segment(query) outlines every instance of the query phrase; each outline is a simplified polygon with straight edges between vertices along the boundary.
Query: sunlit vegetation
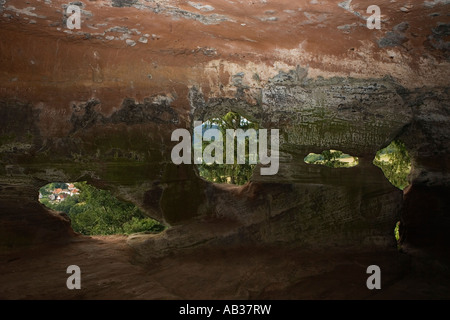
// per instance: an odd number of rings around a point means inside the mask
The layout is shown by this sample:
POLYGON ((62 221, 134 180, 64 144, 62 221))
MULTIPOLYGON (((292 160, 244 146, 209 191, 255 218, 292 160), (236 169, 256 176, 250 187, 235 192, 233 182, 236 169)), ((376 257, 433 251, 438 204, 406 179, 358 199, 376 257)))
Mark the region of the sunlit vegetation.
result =
POLYGON ((373 162, 374 164, 382 169, 384 174, 389 181, 396 187, 402 190, 408 185, 408 176, 410 172, 411 168, 411 160, 409 155, 404 144, 399 141, 392 141, 387 147, 378 151, 373 162))
POLYGON ((51 183, 41 188, 39 195, 39 201, 47 207, 56 211, 61 211, 67 214, 71 220, 72 227, 75 231, 85 235, 99 235, 128 234, 140 232, 147 232, 154 233, 161 232, 165 227, 155 220, 145 216, 140 209, 131 203, 121 201, 115 197, 108 191, 98 189, 84 182, 78 182, 76 183, 51 183))
POLYGON ((399 231, 400 227, 400 222, 399 220, 396 224, 394 231, 395 238, 397 241, 398 243, 400 240, 400 235, 399 231))
POLYGON ((337 150, 324 150, 321 154, 309 153, 304 159, 305 162, 309 164, 318 164, 334 168, 347 168, 355 166, 358 164, 358 158, 349 155, 337 150))
MULTIPOLYGON (((248 138, 246 141, 245 164, 237 164, 237 147, 234 148, 234 164, 219 164, 215 163, 211 164, 207 164, 203 163, 198 165, 199 175, 209 181, 217 183, 227 183, 239 185, 243 185, 249 181, 252 175, 255 165, 249 163, 249 159, 248 138)), ((210 119, 204 123, 201 132, 203 132, 210 128, 214 128, 219 129, 224 138, 226 135, 226 129, 243 129, 241 130, 253 129, 258 130, 258 124, 249 121, 245 118, 237 113, 233 112, 229 112, 224 117, 210 119)), ((223 159, 226 159, 226 146, 223 149, 223 159)), ((208 142, 203 142, 202 152, 208 144, 208 142)))
POLYGON ((402 240, 400 234, 400 227, 401 223, 399 220, 396 224, 394 231, 394 235, 397 243, 397 249, 402 250, 402 246, 401 242, 402 240))

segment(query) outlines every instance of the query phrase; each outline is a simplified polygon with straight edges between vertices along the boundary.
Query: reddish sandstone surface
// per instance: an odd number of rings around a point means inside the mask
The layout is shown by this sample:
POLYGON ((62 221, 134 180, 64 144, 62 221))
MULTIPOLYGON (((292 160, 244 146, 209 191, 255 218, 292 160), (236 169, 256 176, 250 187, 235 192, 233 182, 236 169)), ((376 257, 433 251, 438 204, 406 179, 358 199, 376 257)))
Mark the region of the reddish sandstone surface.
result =
POLYGON ((52 245, 0 256, 0 299, 288 299, 450 299, 449 278, 445 278, 445 266, 436 260, 421 257, 417 252, 407 255, 394 251, 320 251, 291 249, 279 247, 251 247, 205 248, 186 250, 180 254, 160 258, 146 264, 138 263, 123 236, 79 237, 67 245, 52 245), (367 267, 373 264, 380 266, 382 273, 382 290, 368 290, 365 282, 369 276, 366 272, 367 267), (81 290, 68 290, 66 286, 67 275, 66 268, 71 264, 77 264, 81 270, 81 290))
POLYGON ((64 107, 72 100, 80 100, 97 97, 103 102, 101 112, 108 114, 118 107, 124 95, 140 100, 150 94, 173 92, 184 99, 187 87, 200 83, 207 94, 210 90, 224 96, 233 92, 228 83, 232 72, 253 71, 245 76, 251 81, 252 73, 259 73, 260 80, 264 82, 279 70, 287 70, 298 65, 309 70, 309 77, 347 76, 369 78, 378 78, 389 74, 407 87, 419 87, 423 85, 441 86, 448 83, 449 68, 444 47, 448 37, 445 32, 439 32, 439 26, 449 22, 446 6, 435 4, 378 1, 382 15, 382 30, 368 29, 364 18, 370 16, 365 12, 371 1, 236 1, 208 1, 213 10, 206 12, 189 5, 188 1, 139 1, 130 7, 114 7, 111 1, 83 1, 81 29, 68 30, 64 19, 65 1, 31 1, 7 0, 0 17, 2 65, 0 80, 4 94, 36 99, 56 108, 61 116, 65 117, 64 107), (129 46, 125 40, 133 41, 135 46, 129 46), (386 46, 378 44, 384 37, 386 46))

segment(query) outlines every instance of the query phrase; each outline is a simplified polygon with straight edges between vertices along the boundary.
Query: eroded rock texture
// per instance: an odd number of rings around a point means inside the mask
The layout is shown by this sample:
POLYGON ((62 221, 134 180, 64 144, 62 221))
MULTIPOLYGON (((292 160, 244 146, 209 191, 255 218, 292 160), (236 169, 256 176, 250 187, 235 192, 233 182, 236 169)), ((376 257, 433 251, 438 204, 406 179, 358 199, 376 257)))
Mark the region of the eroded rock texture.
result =
POLYGON ((172 227, 162 234, 133 236, 128 241, 144 258, 199 245, 257 244, 316 247, 345 246, 395 246, 393 231, 396 221, 403 220, 403 241, 416 245, 448 245, 449 215, 449 116, 448 3, 441 1, 396 2, 378 1, 382 14, 382 29, 366 28, 366 1, 210 1, 203 3, 169 0, 116 0, 78 1, 71 4, 81 7, 81 29, 67 29, 66 1, 7 0, 0 3, 1 62, 0 129, 0 246, 7 248, 47 241, 63 241, 71 236, 70 223, 63 217, 49 211, 38 204, 38 188, 52 181, 88 181, 140 206, 146 213, 172 227), (242 187, 215 185, 200 179, 194 165, 174 165, 170 158, 172 131, 177 128, 191 128, 193 121, 224 114, 233 110, 269 129, 280 129, 280 170, 276 176, 260 176, 258 167, 249 184, 242 187), (381 170, 371 164, 376 152, 397 138, 405 142, 413 158, 410 186, 403 194, 386 180, 381 170), (318 153, 331 147, 360 158, 360 165, 349 169, 333 169, 305 164, 302 159, 310 152, 318 153))

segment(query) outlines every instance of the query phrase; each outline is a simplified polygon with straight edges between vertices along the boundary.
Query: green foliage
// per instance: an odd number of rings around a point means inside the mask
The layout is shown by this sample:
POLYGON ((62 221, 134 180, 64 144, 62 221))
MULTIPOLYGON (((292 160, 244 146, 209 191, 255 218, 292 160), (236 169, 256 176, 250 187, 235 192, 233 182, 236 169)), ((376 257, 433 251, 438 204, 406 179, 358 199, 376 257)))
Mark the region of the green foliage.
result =
MULTIPOLYGON (((72 227, 75 231, 85 235, 99 235, 126 234, 145 231, 152 232, 161 232, 165 227, 154 220, 147 217, 133 204, 121 201, 113 196, 109 191, 98 189, 84 182, 75 183, 75 187, 80 190, 80 194, 68 197, 63 201, 55 203, 44 197, 39 201, 53 210, 65 212, 71 218, 72 227)), ((55 184, 51 184, 44 187, 53 189, 55 184)))
POLYGON ((395 227, 394 232, 395 238, 397 241, 398 243, 400 240, 400 235, 399 230, 400 226, 400 222, 397 222, 395 227))
POLYGON ((335 168, 341 166, 341 162, 339 160, 343 153, 340 151, 324 150, 322 153, 322 155, 324 159, 324 165, 335 168))
POLYGON ((400 226, 401 222, 399 220, 396 224, 394 231, 395 238, 397 242, 397 249, 402 250, 402 246, 401 242, 402 240, 400 236, 400 226))
POLYGON ((313 164, 324 160, 323 156, 321 154, 309 153, 304 159, 305 162, 311 164, 313 164))
POLYGON ((154 233, 160 232, 164 230, 164 226, 160 224, 156 221, 150 218, 148 218, 140 219, 136 217, 132 217, 132 220, 131 220, 123 224, 124 232, 127 234, 135 233, 140 232, 156 232, 154 233))
POLYGON ((49 208, 51 208, 52 204, 51 204, 49 199, 47 198, 43 198, 39 200, 43 205, 49 208))
POLYGON ((410 172, 411 168, 411 161, 408 153, 404 144, 399 141, 392 141, 390 145, 383 149, 378 151, 373 162, 376 166, 380 167, 388 180, 396 187, 402 190, 408 185, 408 176, 410 172))
MULTIPOLYGON (((249 163, 249 152, 248 148, 249 142, 247 138, 246 140, 245 164, 237 164, 237 147, 234 148, 234 164, 218 164, 214 163, 210 165, 203 163, 198 166, 200 176, 201 176, 207 180, 218 183, 227 183, 239 185, 242 185, 248 182, 252 176, 255 165, 249 163)), ((224 116, 220 118, 214 118, 208 121, 205 125, 208 127, 214 127, 220 130, 224 139, 226 136, 226 129, 240 129, 244 130, 253 129, 258 130, 258 125, 249 121, 237 113, 233 112, 229 112, 224 116)), ((226 146, 223 149, 223 158, 226 162, 226 146)), ((204 141, 203 145, 202 152, 209 143, 204 141)))
POLYGON ((61 211, 66 213, 69 214, 72 207, 78 203, 78 196, 74 196, 70 197, 70 196, 65 199, 65 200, 58 203, 51 204, 52 207, 51 208, 56 211, 61 211))
POLYGON ((347 167, 351 167, 357 165, 358 161, 358 158, 345 154, 341 151, 333 150, 324 150, 321 154, 309 153, 304 159, 305 162, 311 164, 319 164, 334 168, 347 167), (350 157, 352 161, 348 162, 344 161, 344 159, 349 159, 350 157))

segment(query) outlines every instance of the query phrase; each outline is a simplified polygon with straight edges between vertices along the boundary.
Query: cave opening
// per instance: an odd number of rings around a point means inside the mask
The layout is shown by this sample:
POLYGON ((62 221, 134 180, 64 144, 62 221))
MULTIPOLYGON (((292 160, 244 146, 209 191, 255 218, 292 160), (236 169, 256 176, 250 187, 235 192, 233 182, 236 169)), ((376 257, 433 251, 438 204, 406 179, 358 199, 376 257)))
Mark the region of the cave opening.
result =
POLYGON ((99 235, 130 234, 143 232, 146 233, 158 233, 164 230, 165 226, 153 219, 148 217, 135 205, 129 202, 123 201, 117 198, 109 191, 99 189, 84 181, 82 182, 52 182, 43 186, 39 190, 39 202, 46 207, 54 211, 61 212, 70 218, 72 228, 74 231, 84 235, 99 235))
POLYGON ((311 164, 322 165, 333 168, 348 168, 353 167, 358 165, 359 159, 343 152, 338 150, 333 150, 328 150, 321 151, 323 152, 319 154, 313 153, 309 153, 304 159, 304 163, 311 164))
POLYGON ((378 151, 372 163, 380 168, 381 168, 385 176, 389 181, 393 185, 401 190, 405 188, 409 185, 408 178, 409 174, 411 170, 411 159, 409 154, 404 144, 400 141, 394 140, 386 147, 378 151))
MULTIPOLYGON (((243 185, 250 181, 254 169, 258 160, 258 153, 251 148, 257 144, 259 125, 255 122, 253 122, 236 112, 231 111, 223 116, 210 118, 198 126, 194 127, 194 135, 196 138, 193 143, 193 148, 199 150, 201 155, 212 146, 203 138, 206 131, 212 129, 219 133, 221 137, 227 137, 227 130, 235 130, 231 140, 233 145, 224 142, 222 150, 215 149, 210 152, 213 157, 216 152, 223 152, 222 158, 224 163, 219 163, 215 162, 211 163, 206 162, 204 156, 196 160, 199 175, 206 180, 216 183, 224 183, 238 185, 243 185), (236 134, 238 130, 249 135, 243 136, 242 141, 236 134), (246 151, 242 158, 239 152, 241 147, 246 151)), ((210 141, 214 142, 218 137, 212 136, 210 141)))

